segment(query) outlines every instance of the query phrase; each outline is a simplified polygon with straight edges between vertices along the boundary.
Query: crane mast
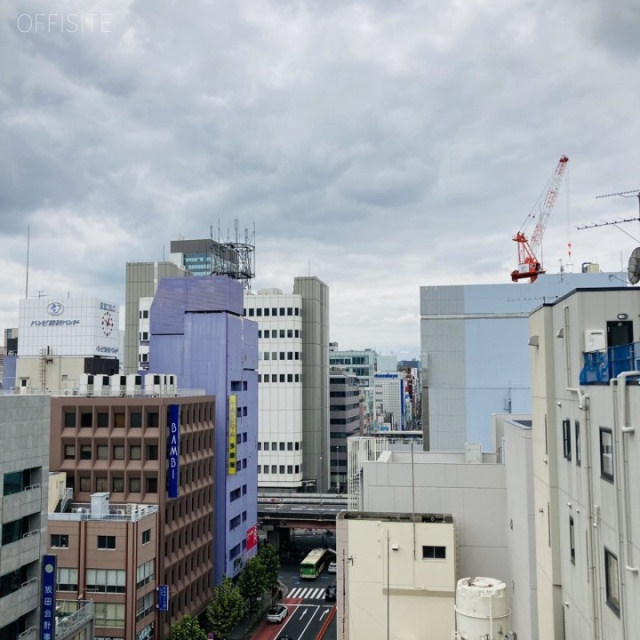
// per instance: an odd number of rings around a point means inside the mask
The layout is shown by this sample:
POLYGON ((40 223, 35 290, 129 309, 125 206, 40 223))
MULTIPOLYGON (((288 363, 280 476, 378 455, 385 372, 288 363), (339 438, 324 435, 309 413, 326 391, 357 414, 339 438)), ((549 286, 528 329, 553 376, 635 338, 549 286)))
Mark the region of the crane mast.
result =
POLYGON ((555 204, 560 186, 569 158, 563 155, 560 159, 552 175, 544 192, 544 199, 539 198, 538 203, 542 199, 537 223, 529 240, 523 230, 524 226, 535 217, 533 211, 527 217, 524 224, 512 240, 518 243, 518 268, 511 273, 511 278, 514 283, 527 278, 531 284, 536 280, 539 274, 545 273, 542 263, 537 257, 551 212, 555 204))

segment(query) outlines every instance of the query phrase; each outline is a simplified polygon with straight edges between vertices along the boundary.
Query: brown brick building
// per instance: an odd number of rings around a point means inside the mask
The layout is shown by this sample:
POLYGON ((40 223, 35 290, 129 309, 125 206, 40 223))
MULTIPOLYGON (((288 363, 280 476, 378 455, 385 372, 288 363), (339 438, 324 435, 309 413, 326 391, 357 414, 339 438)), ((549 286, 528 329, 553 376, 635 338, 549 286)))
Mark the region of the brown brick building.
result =
POLYGON ((63 396, 52 398, 50 470, 66 473, 66 485, 74 495, 64 513, 52 513, 49 523, 49 549, 58 555, 58 600, 93 599, 96 603, 96 637, 142 640, 167 637, 171 625, 185 614, 195 614, 203 610, 212 595, 213 570, 214 472, 214 427, 215 401, 213 396, 174 396, 160 397, 103 397, 63 396), (168 498, 169 436, 169 405, 179 405, 179 441, 178 498, 168 498), (156 588, 160 585, 169 585, 169 611, 165 613, 156 610, 156 588))

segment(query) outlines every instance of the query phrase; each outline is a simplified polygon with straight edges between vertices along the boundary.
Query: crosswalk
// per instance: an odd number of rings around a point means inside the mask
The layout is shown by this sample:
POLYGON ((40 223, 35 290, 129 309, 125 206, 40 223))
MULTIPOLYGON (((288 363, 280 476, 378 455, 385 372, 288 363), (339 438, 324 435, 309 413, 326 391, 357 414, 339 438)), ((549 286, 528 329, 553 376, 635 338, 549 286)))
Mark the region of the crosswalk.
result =
POLYGON ((316 599, 324 599, 325 588, 318 588, 314 587, 310 588, 307 587, 293 588, 287 595, 288 598, 316 599))

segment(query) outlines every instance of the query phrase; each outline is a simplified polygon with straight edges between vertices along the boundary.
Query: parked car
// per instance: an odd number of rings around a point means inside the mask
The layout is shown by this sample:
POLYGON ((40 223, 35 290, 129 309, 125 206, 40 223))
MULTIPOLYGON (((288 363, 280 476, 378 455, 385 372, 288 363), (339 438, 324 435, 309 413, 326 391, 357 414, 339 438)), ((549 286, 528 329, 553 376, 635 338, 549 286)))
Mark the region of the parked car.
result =
POLYGON ((335 561, 333 561, 329 563, 327 571, 329 572, 327 573, 333 573, 334 575, 337 571, 337 566, 335 561))
POLYGON ((282 622, 288 613, 288 609, 285 605, 280 604, 272 606, 268 611, 267 614, 267 621, 273 623, 278 623, 282 622))
POLYGON ((331 584, 326 588, 324 596, 325 601, 334 602, 336 601, 336 586, 335 584, 331 584))

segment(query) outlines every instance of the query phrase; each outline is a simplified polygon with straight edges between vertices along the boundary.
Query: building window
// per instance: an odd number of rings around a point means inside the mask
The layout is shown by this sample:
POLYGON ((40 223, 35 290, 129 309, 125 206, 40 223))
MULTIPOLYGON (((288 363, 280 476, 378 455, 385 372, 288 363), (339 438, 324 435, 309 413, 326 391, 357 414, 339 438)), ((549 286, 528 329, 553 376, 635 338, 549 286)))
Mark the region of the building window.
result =
POLYGON ((158 460, 158 446, 156 445, 147 445, 146 450, 146 456, 147 460, 158 460))
POLYGON ((566 460, 571 460, 571 437, 570 420, 565 418, 562 422, 563 442, 563 455, 566 460))
POLYGON ((231 519, 229 523, 229 528, 231 532, 233 530, 240 526, 241 522, 241 517, 242 516, 238 515, 231 519))
POLYGON ((151 540, 151 529, 147 529, 142 532, 141 540, 143 545, 149 543, 151 540))
POLYGON ((159 424, 159 415, 157 412, 147 413, 147 428, 158 428, 159 424))
POLYGON ((92 413, 82 413, 81 416, 81 421, 80 426, 83 428, 91 428, 92 426, 92 413))
POLYGON ((106 569, 86 569, 86 588, 88 592, 101 593, 125 593, 126 589, 126 574, 125 570, 106 569))
POLYGON ((575 565, 575 558, 576 554, 575 549, 575 539, 574 520, 571 515, 569 518, 569 531, 570 553, 570 558, 571 562, 575 565))
POLYGON ((116 549, 116 536, 100 535, 97 538, 97 550, 112 550, 116 549))
POLYGON ((287 465, 287 472, 288 474, 292 474, 293 472, 293 465, 287 465))
POLYGON ((96 479, 96 491, 99 492, 108 492, 108 480, 106 476, 97 476, 96 479))
POLYGON ((97 427, 100 428, 108 428, 108 413, 106 412, 98 412, 97 415, 97 427))
POLYGON ((75 445, 73 444, 68 444, 64 445, 64 459, 68 460, 69 459, 75 459, 75 445))
POLYGON ((137 588, 140 588, 152 581, 154 578, 154 560, 151 560, 137 567, 137 588))
POLYGON ((575 451, 576 465, 581 467, 581 442, 580 423, 577 419, 575 422, 575 451))
POLYGON ((68 534, 51 534, 50 541, 51 539, 51 548, 69 548, 69 538, 68 534))
POLYGON ((59 567, 57 570, 57 583, 56 588, 60 591, 78 591, 78 568, 69 568, 59 567))
POLYGON ((242 489, 238 488, 236 489, 231 491, 230 494, 230 502, 233 502, 241 497, 241 490, 242 489))
POLYGON ((140 493, 141 491, 141 481, 139 477, 130 477, 129 480, 129 492, 132 493, 140 493))
POLYGON ((131 445, 130 447, 129 458, 131 460, 140 460, 141 458, 141 446, 139 445, 131 445))
POLYGON ((108 445, 106 444, 98 444, 96 448, 96 456, 98 460, 107 460, 108 458, 108 445))
POLYGON ((123 413, 114 413, 113 417, 114 421, 114 428, 124 428, 125 426, 125 414, 123 413))
POLYGON ((138 411, 134 412, 130 412, 130 428, 141 428, 142 426, 142 413, 138 411))
POLYGON ((446 559, 446 546, 426 546, 422 545, 422 559, 446 559))
POLYGON ((75 412, 65 412, 64 415, 64 427, 67 428, 75 428, 76 426, 76 416, 75 412))
POLYGON ((105 603, 96 602, 94 605, 95 615, 95 626, 100 627, 107 627, 124 628, 125 616, 125 604, 105 603))
POLYGON ((92 448, 91 444, 82 444, 80 447, 80 459, 83 460, 91 460, 92 456, 92 448))
POLYGON ((113 459, 116 460, 124 460, 124 445, 113 445, 113 459))
POLYGON ((136 610, 136 621, 138 622, 155 611, 155 602, 154 595, 156 595, 152 592, 147 594, 138 600, 136 610))
POLYGON ((79 490, 82 492, 90 492, 91 490, 91 479, 90 477, 86 477, 82 476, 84 477, 80 477, 80 486, 79 490))
POLYGON ((124 478, 120 477, 114 477, 112 480, 112 489, 114 493, 123 493, 124 491, 124 478))
POLYGON ((613 482, 614 480, 613 453, 613 442, 611 429, 605 428, 600 428, 600 454, 601 476, 604 479, 613 482))
POLYGON ((617 557, 607 549, 605 547, 605 570, 606 592, 606 602, 619 617, 620 611, 619 582, 618 561, 617 557))
POLYGON ((157 478, 153 477, 147 477, 145 483, 146 481, 146 492, 149 493, 156 494, 157 492, 157 478))

